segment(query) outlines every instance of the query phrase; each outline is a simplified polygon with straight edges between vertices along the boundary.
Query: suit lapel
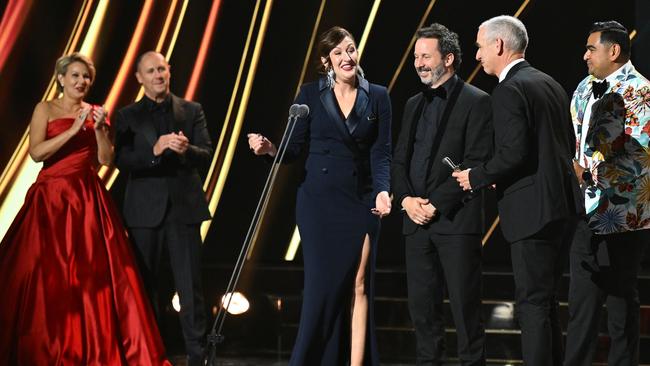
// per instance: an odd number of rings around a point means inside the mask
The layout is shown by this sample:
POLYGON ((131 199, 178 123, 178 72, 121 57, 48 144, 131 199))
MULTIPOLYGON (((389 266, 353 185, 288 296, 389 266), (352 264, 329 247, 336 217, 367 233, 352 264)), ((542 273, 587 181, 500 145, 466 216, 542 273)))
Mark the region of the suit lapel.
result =
MULTIPOLYGON (((323 106, 341 136, 343 141, 350 150, 357 154, 359 150, 350 133, 339 115, 338 110, 333 91, 325 84, 324 79, 321 79, 319 83, 320 95, 320 99, 323 106)), ((350 117, 353 113, 351 111, 350 117)))
POLYGON ((187 137, 189 132, 184 130, 185 125, 185 113, 184 109, 183 100, 171 93, 171 105, 173 116, 173 131, 177 132, 182 130, 187 137))
POLYGON ((508 72, 506 76, 502 82, 500 84, 505 82, 514 76, 517 72, 523 68, 528 67, 530 67, 530 64, 525 60, 514 65, 508 72))
POLYGON ((146 110, 147 108, 143 98, 139 102, 139 107, 136 113, 136 121, 139 121, 139 128, 142 132, 147 141, 153 146, 157 142, 158 136, 152 121, 151 114, 146 110))
POLYGON ((369 82, 365 79, 359 79, 359 86, 357 89, 357 94, 354 107, 348 117, 345 123, 350 134, 353 135, 355 130, 361 122, 367 108, 369 101, 369 82))
MULTIPOLYGON (((411 114, 406 116, 405 121, 408 121, 408 134, 406 158, 405 160, 406 161, 410 169, 410 165, 412 158, 414 150, 414 141, 418 122, 423 110, 424 104, 425 99, 423 93, 420 93, 417 98, 418 98, 414 103, 414 108, 410 110, 406 110, 405 113, 411 114)), ((405 178, 408 185, 409 191, 412 195, 415 192, 408 172, 405 178)))
POLYGON ((441 162, 437 159, 437 154, 446 130, 446 127, 452 112, 462 90, 464 85, 464 81, 460 77, 454 76, 456 79, 453 87, 437 128, 430 156, 430 162, 427 168, 427 175, 426 173, 427 184, 430 182, 432 166, 441 162))

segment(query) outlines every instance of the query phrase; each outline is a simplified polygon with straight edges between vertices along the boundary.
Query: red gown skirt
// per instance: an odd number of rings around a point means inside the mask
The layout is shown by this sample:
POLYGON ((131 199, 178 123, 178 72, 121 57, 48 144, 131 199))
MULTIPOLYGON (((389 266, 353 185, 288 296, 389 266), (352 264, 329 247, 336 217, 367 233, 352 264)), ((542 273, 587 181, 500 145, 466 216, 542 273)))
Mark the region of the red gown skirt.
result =
MULTIPOLYGON (((0 245, 0 365, 163 365, 172 366, 166 359, 164 348, 153 314, 140 278, 134 254, 117 210, 94 169, 97 151, 95 136, 91 123, 86 126, 54 155, 46 161, 36 181, 28 191, 23 205, 0 245)), ((60 119, 49 122, 47 130, 48 140, 71 127, 73 119, 60 119)))

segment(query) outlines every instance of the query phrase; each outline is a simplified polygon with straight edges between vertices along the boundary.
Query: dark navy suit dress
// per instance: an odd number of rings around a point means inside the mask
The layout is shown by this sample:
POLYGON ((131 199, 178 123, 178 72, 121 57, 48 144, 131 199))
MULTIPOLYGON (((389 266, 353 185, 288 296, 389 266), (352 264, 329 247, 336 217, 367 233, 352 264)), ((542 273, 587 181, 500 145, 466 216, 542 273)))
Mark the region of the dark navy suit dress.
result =
POLYGON ((386 89, 360 78, 354 107, 346 120, 339 107, 333 92, 323 80, 302 86, 295 103, 309 105, 310 116, 298 120, 286 153, 288 161, 308 149, 305 177, 298 191, 296 216, 303 247, 304 269, 304 294, 299 331, 290 362, 293 366, 344 365, 349 362, 351 306, 354 281, 365 235, 369 235, 371 247, 366 283, 369 305, 364 364, 379 365, 374 327, 373 294, 374 271, 380 222, 379 218, 371 213, 377 193, 390 190, 391 130, 391 103, 386 89))

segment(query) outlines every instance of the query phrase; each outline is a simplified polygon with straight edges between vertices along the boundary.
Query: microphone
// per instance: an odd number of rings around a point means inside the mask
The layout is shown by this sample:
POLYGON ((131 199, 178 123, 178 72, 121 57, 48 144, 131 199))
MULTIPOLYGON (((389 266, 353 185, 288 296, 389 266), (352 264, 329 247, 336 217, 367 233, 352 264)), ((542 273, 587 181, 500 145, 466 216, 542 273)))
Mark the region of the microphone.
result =
POLYGON ((460 166, 456 164, 448 157, 444 157, 442 160, 442 163, 446 165, 456 172, 461 171, 461 170, 460 166))
POLYGON ((308 116, 310 112, 310 110, 308 106, 304 104, 300 105, 299 104, 296 116, 299 118, 304 118, 308 116))
POLYGON ((290 117, 303 118, 307 117, 309 114, 309 108, 307 105, 303 104, 292 104, 289 110, 289 115, 290 117))

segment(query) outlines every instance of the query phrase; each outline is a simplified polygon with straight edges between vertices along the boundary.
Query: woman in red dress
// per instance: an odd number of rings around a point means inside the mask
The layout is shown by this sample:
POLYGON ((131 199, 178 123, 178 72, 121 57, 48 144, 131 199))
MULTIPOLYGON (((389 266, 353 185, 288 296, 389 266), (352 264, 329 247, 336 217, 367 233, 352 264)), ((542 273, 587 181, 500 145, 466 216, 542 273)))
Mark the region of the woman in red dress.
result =
POLYGON ((0 287, 3 297, 0 303, 0 365, 171 365, 166 359, 162 342, 139 276, 136 261, 117 210, 97 174, 98 164, 109 165, 113 158, 113 148, 106 112, 102 107, 91 105, 83 101, 95 77, 95 69, 91 60, 81 54, 75 53, 58 59, 55 70, 58 90, 63 96, 54 100, 39 103, 34 110, 30 126, 30 156, 37 162, 43 162, 43 167, 27 194, 23 205, 0 245, 0 287))

